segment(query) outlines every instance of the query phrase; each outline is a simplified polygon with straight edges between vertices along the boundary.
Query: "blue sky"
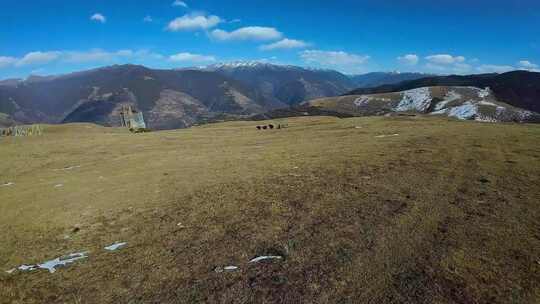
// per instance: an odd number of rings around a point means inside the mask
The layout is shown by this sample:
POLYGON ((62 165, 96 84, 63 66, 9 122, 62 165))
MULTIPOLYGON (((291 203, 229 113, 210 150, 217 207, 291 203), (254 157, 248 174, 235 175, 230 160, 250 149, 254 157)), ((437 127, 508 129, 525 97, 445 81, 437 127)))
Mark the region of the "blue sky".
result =
POLYGON ((99 1, 12 1, 0 0, 0 19, 2 23, 0 34, 0 78, 25 77, 31 74, 44 75, 63 73, 113 64, 132 63, 158 68, 172 68, 203 65, 239 60, 256 60, 276 63, 335 69, 350 74, 391 70, 465 74, 487 72, 500 72, 516 69, 538 70, 540 65, 540 0, 457 0, 449 1, 405 0, 279 1, 262 0, 216 1, 205 0, 99 1))

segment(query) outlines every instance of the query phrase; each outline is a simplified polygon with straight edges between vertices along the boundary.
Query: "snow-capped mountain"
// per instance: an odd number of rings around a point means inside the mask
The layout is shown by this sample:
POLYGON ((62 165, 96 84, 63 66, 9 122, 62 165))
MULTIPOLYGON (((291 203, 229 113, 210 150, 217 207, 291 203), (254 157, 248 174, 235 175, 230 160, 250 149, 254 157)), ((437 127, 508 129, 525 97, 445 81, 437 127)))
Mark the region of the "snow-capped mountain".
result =
POLYGON ((323 97, 340 95, 356 87, 354 83, 348 76, 332 70, 312 69, 289 65, 282 65, 258 61, 234 61, 236 62, 221 63, 199 68, 206 71, 216 72, 241 82, 255 89, 261 93, 260 98, 267 100, 275 107, 281 107, 295 105, 310 99, 323 97))

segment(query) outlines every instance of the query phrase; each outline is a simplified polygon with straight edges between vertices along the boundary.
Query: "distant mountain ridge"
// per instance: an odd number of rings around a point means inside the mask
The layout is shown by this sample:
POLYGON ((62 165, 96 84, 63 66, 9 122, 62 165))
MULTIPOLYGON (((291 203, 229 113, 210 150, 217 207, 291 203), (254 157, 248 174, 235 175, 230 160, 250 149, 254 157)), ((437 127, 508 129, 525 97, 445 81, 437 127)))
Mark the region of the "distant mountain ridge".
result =
POLYGON ((323 70, 309 69, 301 67, 288 65, 279 65, 261 62, 251 61, 245 62, 235 62, 212 65, 201 69, 208 71, 216 72, 241 82, 256 89, 261 94, 260 98, 270 100, 273 104, 281 106, 292 106, 310 99, 327 96, 333 96, 343 94, 338 92, 346 91, 350 88, 356 87, 353 81, 347 76, 336 71, 330 70, 323 70))
MULTIPOLYGON (((332 70, 315 69, 286 65, 279 65, 261 62, 233 62, 204 67, 169 70, 152 69, 136 65, 117 65, 62 75, 48 76, 32 76, 25 80, 13 79, 0 81, 0 111, 3 115, 3 124, 28 123, 92 122, 107 126, 118 126, 120 122, 120 110, 122 106, 129 105, 143 113, 149 127, 153 129, 168 129, 188 127, 203 122, 244 118, 256 115, 263 117, 265 113, 290 107, 290 111, 281 110, 281 116, 304 106, 305 101, 345 94, 365 94, 381 92, 393 92, 446 83, 459 86, 491 87, 497 98, 513 106, 533 111, 537 110, 540 84, 535 74, 514 73, 459 76, 416 78, 426 75, 418 73, 370 73, 362 75, 348 76, 332 70), (375 88, 363 88, 352 91, 355 87, 374 83, 388 83, 375 88), (396 84, 400 79, 415 79, 396 84)), ((314 112, 332 114, 332 110, 319 110, 314 112)))
POLYGON ((487 74, 460 76, 459 75, 443 76, 437 76, 402 82, 403 83, 384 85, 373 88, 359 88, 344 95, 358 95, 384 93, 403 91, 424 87, 439 86, 471 86, 479 88, 490 88, 498 99, 513 106, 535 112, 540 112, 540 73, 525 71, 514 71, 501 74, 487 74))
POLYGON ((143 112, 150 125, 157 129, 177 128, 190 126, 202 117, 224 112, 240 115, 244 115, 262 112, 268 108, 264 100, 258 99, 255 91, 234 80, 215 73, 200 71, 155 70, 135 65, 121 65, 108 67, 58 76, 38 81, 33 80, 21 82, 15 85, 0 86, 0 112, 8 114, 17 121, 25 123, 38 122, 56 123, 67 122, 93 122, 114 127, 119 124, 119 109, 123 105, 131 105, 143 112))
POLYGON ((429 77, 435 76, 436 75, 421 73, 415 73, 407 72, 403 73, 399 72, 374 72, 370 73, 350 76, 351 80, 353 81, 357 88, 368 88, 377 87, 383 85, 388 85, 400 83, 404 81, 414 80, 429 77))
POLYGON ((20 123, 33 123, 92 122, 109 126, 116 126, 119 122, 119 110, 122 105, 130 105, 143 112, 150 127, 156 129, 165 129, 186 127, 205 121, 212 121, 213 117, 228 118, 249 116, 280 108, 298 105, 306 100, 324 97, 340 95, 357 87, 351 77, 332 70, 315 69, 252 61, 218 64, 197 68, 186 68, 171 70, 158 70, 136 65, 117 65, 62 75, 44 76, 31 76, 26 79, 11 79, 0 81, 0 111, 20 123))

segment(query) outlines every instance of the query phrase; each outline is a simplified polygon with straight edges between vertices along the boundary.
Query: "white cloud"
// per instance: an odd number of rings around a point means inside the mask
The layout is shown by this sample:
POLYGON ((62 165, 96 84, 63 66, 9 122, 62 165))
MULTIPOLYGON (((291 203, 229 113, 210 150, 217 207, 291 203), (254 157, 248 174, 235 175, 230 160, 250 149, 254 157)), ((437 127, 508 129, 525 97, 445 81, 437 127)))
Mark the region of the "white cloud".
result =
POLYGON ((217 59, 213 56, 194 54, 187 52, 182 52, 184 53, 180 53, 170 56, 169 59, 170 61, 177 62, 185 62, 196 63, 213 62, 217 59))
POLYGON ((66 51, 62 52, 62 60, 66 62, 76 63, 97 62, 111 62, 117 60, 121 58, 127 58, 134 57, 136 53, 131 50, 121 50, 114 52, 110 52, 98 49, 87 51, 66 51))
POLYGON ((309 44, 301 40, 288 39, 286 38, 271 44, 264 45, 259 48, 262 50, 270 50, 283 49, 287 49, 304 48, 309 46, 309 44))
POLYGON ((153 18, 150 16, 148 15, 143 18, 143 22, 145 22, 149 23, 153 22, 153 18))
POLYGON ((327 65, 332 65, 355 64, 362 64, 366 62, 370 57, 361 55, 351 54, 341 51, 331 51, 311 50, 307 50, 300 53, 302 59, 303 59, 307 62, 319 63, 327 65))
POLYGON ((0 68, 5 67, 12 65, 16 63, 17 59, 13 57, 1 56, 0 57, 0 68))
POLYGON ((229 32, 219 29, 212 31, 211 36, 216 39, 221 41, 240 40, 246 40, 265 41, 281 39, 283 34, 274 28, 269 27, 251 26, 249 27, 244 27, 231 32, 229 32))
POLYGON ((208 16, 196 14, 192 14, 186 15, 180 17, 173 20, 168 24, 167 29, 171 31, 196 30, 206 30, 214 27, 223 21, 220 17, 213 15, 208 16))
POLYGON ((533 70, 539 67, 538 65, 531 62, 527 60, 521 60, 523 61, 519 61, 518 64, 521 68, 532 70, 533 70))
POLYGON ((172 6, 182 7, 187 8, 188 6, 184 1, 176 0, 172 3, 172 6))
POLYGON ((60 57, 61 53, 62 52, 54 51, 47 52, 35 51, 37 52, 32 52, 28 53, 23 57, 16 62, 16 66, 23 66, 41 64, 45 64, 56 60, 60 57))
POLYGON ((465 74, 470 73, 470 72, 473 68, 470 64, 464 63, 456 63, 448 65, 449 64, 440 64, 428 63, 424 66, 428 71, 433 72, 445 74, 465 74))
POLYGON ((447 65, 465 62, 466 58, 462 56, 454 56, 446 54, 439 54, 437 55, 431 55, 426 57, 426 61, 427 60, 431 63, 436 64, 447 65))
POLYGON ((105 23, 106 21, 106 17, 100 13, 97 13, 93 15, 90 18, 90 20, 95 21, 101 23, 105 23))
POLYGON ((511 71, 516 70, 516 68, 512 66, 506 65, 497 65, 485 64, 487 65, 482 65, 476 68, 477 72, 488 73, 502 73, 511 71))
POLYGON ((95 49, 87 51, 71 51, 67 50, 63 51, 52 51, 42 52, 40 51, 30 52, 20 58, 8 57, 4 57, 0 56, 0 67, 4 67, 13 65, 17 67, 30 66, 35 66, 44 65, 52 62, 73 63, 109 63, 122 62, 128 60, 162 60, 166 57, 158 53, 151 52, 147 50, 139 50, 135 51, 127 49, 125 50, 112 51, 112 52, 99 49, 95 49))
POLYGON ((315 64, 323 67, 336 69, 342 71, 346 73, 355 73, 361 71, 362 69, 361 65, 365 63, 369 60, 370 56, 364 55, 352 54, 342 51, 331 51, 311 50, 308 50, 300 52, 300 57, 308 64, 315 64))
POLYGON ((418 55, 414 54, 407 54, 397 58, 398 61, 403 64, 410 65, 417 65, 419 61, 419 59, 418 55))

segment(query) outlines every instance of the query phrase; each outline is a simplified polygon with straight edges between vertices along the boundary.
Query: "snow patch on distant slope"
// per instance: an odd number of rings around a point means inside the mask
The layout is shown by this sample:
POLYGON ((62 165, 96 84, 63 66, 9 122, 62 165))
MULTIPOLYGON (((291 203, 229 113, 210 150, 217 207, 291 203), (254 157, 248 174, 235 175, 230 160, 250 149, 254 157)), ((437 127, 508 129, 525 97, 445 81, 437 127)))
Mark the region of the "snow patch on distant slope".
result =
POLYGON ((468 101, 457 107, 453 107, 448 110, 448 116, 452 117, 456 117, 456 118, 465 120, 470 119, 474 117, 478 114, 478 106, 469 101, 468 101))
POLYGON ((489 87, 484 88, 486 89, 480 89, 474 88, 478 90, 478 97, 482 99, 484 99, 490 96, 491 95, 491 91, 489 87))
POLYGON ((401 101, 395 109, 395 111, 401 112, 404 111, 415 111, 424 112, 430 107, 432 98, 431 95, 430 90, 427 86, 422 88, 414 89, 403 92, 403 96, 401 101))
POLYGON ((449 91, 446 95, 444 100, 438 103, 435 108, 436 111, 439 111, 445 108, 447 104, 460 99, 463 97, 461 95, 454 91, 449 91))
POLYGON ((364 105, 368 104, 371 99, 369 96, 361 95, 363 96, 359 96, 361 97, 355 99, 354 104, 359 107, 364 105))

